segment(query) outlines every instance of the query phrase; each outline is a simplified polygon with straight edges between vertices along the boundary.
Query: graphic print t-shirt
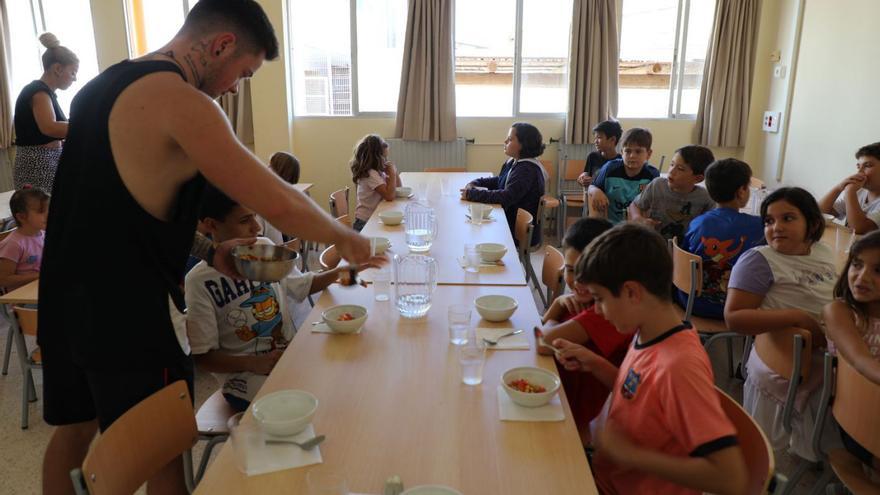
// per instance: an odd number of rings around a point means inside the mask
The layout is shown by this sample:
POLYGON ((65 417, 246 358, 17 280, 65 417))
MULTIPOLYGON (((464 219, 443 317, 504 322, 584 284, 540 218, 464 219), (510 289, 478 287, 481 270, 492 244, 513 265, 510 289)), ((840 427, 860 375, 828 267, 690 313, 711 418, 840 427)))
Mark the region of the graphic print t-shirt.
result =
POLYGON ((598 176, 593 180, 593 185, 603 191, 608 198, 609 203, 608 210, 608 220, 615 224, 622 222, 626 219, 626 210, 630 204, 647 186, 651 181, 659 176, 659 170, 653 166, 646 163, 642 168, 639 173, 632 177, 628 176, 625 170, 623 159, 617 159, 606 163, 600 170, 598 176))

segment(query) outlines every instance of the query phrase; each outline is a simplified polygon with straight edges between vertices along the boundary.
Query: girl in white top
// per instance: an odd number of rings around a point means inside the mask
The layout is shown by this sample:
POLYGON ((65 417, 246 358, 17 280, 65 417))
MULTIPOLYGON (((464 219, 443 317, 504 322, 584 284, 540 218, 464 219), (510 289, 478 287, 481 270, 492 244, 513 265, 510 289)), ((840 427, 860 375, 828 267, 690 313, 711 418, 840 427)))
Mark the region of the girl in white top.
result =
MULTIPOLYGON (((814 354, 803 358, 813 360, 809 379, 800 386, 796 396, 791 435, 786 433, 782 424, 782 412, 789 381, 768 368, 756 352, 751 352, 746 366, 747 378, 744 387, 743 406, 758 422, 777 451, 789 446, 794 454, 812 461, 816 460, 810 441, 820 394, 814 393, 821 387, 823 349, 825 341, 821 309, 832 300, 832 293, 837 274, 831 249, 820 242, 825 226, 824 220, 815 199, 802 188, 781 188, 770 194, 761 204, 761 216, 764 221, 767 245, 753 248, 742 255, 731 273, 725 310, 725 320, 729 328, 742 334, 753 335, 795 327, 811 331, 814 354)), ((834 428, 827 428, 828 443, 832 444, 837 436, 834 428)))
POLYGON ((396 188, 402 185, 396 167, 387 159, 389 147, 386 141, 377 135, 371 134, 366 136, 356 145, 350 165, 353 181, 357 186, 357 206, 355 210, 355 220, 353 226, 355 230, 360 231, 375 210, 381 200, 394 201, 396 188))
MULTIPOLYGON (((852 246, 846 266, 835 288, 834 294, 836 299, 824 308, 824 313, 829 341, 829 351, 842 357, 866 378, 876 384, 880 385, 880 231, 874 231, 858 241, 852 246)), ((862 461, 869 475, 875 482, 880 483, 880 460, 841 429, 841 435, 845 448, 862 461)))

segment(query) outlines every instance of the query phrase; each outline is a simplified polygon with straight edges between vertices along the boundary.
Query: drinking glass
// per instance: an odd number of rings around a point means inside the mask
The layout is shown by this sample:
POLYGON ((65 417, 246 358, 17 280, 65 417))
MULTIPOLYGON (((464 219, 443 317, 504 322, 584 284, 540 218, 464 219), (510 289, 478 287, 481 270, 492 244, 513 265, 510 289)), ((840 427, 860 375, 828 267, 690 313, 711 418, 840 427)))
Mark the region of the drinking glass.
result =
POLYGON ((264 434, 259 425, 254 422, 241 424, 240 421, 243 413, 238 413, 230 418, 228 422, 235 463, 239 470, 245 473, 251 468, 265 447, 265 439, 264 434))
POLYGON ((391 271, 387 266, 376 270, 373 276, 373 288, 375 300, 384 302, 390 300, 391 271))
POLYGON ((348 495, 349 493, 346 478, 340 474, 328 468, 319 466, 310 470, 305 477, 310 495, 348 495))
POLYGON ((458 355, 462 373, 462 382, 467 385, 475 386, 482 383, 483 375, 483 367, 485 359, 485 348, 478 346, 476 343, 460 346, 458 355))
POLYGON ((479 203, 470 203, 468 207, 471 223, 475 225, 481 225, 483 220, 483 205, 479 203))
POLYGON ((470 306, 466 305, 450 305, 447 310, 449 335, 450 335, 450 342, 454 345, 464 345, 468 343, 468 333, 470 329, 470 325, 472 314, 472 310, 470 306))
POLYGON ((475 244, 465 244, 464 249, 464 262, 466 271, 472 273, 478 273, 481 260, 480 255, 475 244))
POLYGON ((444 177, 442 178, 441 179, 441 192, 442 196, 449 196, 450 194, 450 187, 449 178, 445 177, 444 177))

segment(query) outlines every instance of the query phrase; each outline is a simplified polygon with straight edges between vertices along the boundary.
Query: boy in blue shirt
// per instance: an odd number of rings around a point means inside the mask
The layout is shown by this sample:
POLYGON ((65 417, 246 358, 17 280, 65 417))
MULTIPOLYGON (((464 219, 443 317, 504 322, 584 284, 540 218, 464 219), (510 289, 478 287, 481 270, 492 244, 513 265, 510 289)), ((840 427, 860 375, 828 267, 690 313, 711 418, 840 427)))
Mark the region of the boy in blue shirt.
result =
POLYGON ((652 136, 649 130, 642 128, 632 128, 625 133, 622 139, 623 157, 606 163, 601 169, 588 190, 591 217, 606 218, 614 224, 626 221, 626 211, 630 204, 647 186, 655 178, 659 177, 659 170, 647 163, 652 153, 652 136))

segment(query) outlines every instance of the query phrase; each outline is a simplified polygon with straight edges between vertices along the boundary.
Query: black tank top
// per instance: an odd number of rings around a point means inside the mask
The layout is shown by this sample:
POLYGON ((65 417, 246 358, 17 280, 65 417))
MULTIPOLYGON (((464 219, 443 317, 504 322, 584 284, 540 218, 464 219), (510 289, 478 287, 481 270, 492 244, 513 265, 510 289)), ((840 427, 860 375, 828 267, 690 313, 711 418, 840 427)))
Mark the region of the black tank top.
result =
POLYGON ((56 94, 42 80, 34 80, 23 88, 16 101, 14 117, 14 123, 17 145, 33 146, 46 144, 61 139, 43 134, 37 125, 32 106, 32 97, 39 92, 44 92, 48 94, 51 100, 55 115, 55 121, 68 121, 58 102, 56 94))
POLYGON ((169 315, 169 294, 178 308, 184 308, 181 285, 197 221, 197 211, 206 180, 199 174, 180 187, 168 221, 159 220, 144 210, 132 196, 120 177, 110 146, 108 122, 112 107, 119 96, 130 84, 149 74, 165 71, 183 74, 175 64, 163 61, 123 62, 109 68, 87 84, 72 101, 72 113, 77 117, 72 121, 58 168, 49 213, 40 279, 40 313, 38 339, 40 344, 69 349, 75 364, 90 370, 146 369, 178 361, 183 357, 169 315))

